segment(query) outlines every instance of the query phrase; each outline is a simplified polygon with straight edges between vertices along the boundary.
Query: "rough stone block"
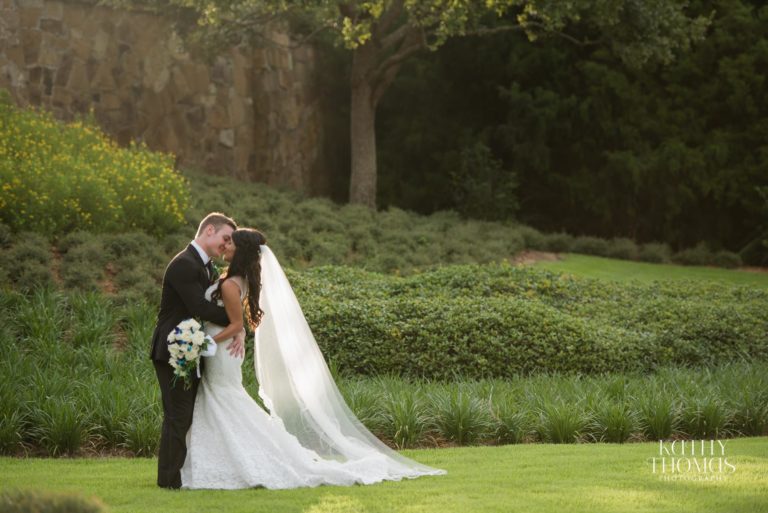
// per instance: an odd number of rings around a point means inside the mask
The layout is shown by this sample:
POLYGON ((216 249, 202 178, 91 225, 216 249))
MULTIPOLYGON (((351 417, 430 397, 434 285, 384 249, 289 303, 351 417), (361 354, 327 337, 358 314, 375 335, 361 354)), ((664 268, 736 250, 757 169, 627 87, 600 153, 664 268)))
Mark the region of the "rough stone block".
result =
POLYGON ((39 20, 42 15, 42 8, 21 8, 18 10, 21 26, 30 29, 37 29, 39 26, 39 20))
POLYGON ((31 8, 42 9, 44 5, 44 0, 16 0, 19 7, 25 9, 31 8))
POLYGON ((47 18, 43 18, 39 20, 39 27, 41 31, 46 32, 53 34, 60 35, 63 33, 63 25, 61 20, 51 19, 47 18))
POLYGON ((205 123, 205 112, 203 107, 199 105, 195 105, 187 109, 185 113, 186 121, 189 124, 194 127, 203 127, 205 123))
POLYGON ((73 61, 71 54, 64 54, 61 59, 60 63, 55 76, 54 85, 61 87, 65 87, 69 80, 69 76, 71 72, 73 61))
POLYGON ((207 117, 207 121, 210 127, 218 130, 231 125, 230 124, 228 114, 226 110, 222 106, 216 105, 209 109, 208 110, 207 117))
POLYGON ((24 87, 24 79, 23 75, 15 64, 11 63, 0 55, 0 89, 10 89, 12 90, 18 87, 24 87))
POLYGON ((101 105, 103 109, 108 110, 118 110, 122 108, 122 103, 119 96, 112 92, 106 92, 101 95, 101 105))
POLYGON ((52 1, 50 0, 45 2, 44 1, 43 14, 44 17, 53 20, 63 20, 64 4, 60 1, 52 1))
POLYGON ((279 53, 278 67, 289 70, 293 69, 293 58, 291 50, 284 50, 279 53))
POLYGON ((55 70, 48 68, 43 68, 43 94, 46 96, 50 96, 53 91, 53 75, 55 72, 55 70))
POLYGON ((174 73, 179 72, 180 77, 174 77, 174 81, 179 80, 183 80, 186 86, 190 90, 191 94, 199 95, 207 92, 210 80, 207 66, 190 61, 182 61, 177 64, 177 69, 174 73))
POLYGON ((267 57, 266 50, 262 48, 255 48, 252 53, 252 65, 253 69, 258 70, 268 68, 267 57))
POLYGON ((69 30, 81 30, 89 25, 86 24, 86 12, 85 10, 74 5, 67 5, 63 11, 63 24, 71 29, 69 30))
POLYGON ((55 107, 63 110, 68 111, 72 101, 72 97, 71 93, 62 87, 54 86, 52 91, 51 100, 51 104, 55 107))
POLYGON ((109 43, 109 34, 102 30, 98 30, 92 39, 92 53, 93 57, 99 60, 103 60, 106 56, 109 43))
POLYGON ((224 146, 228 148, 233 148, 235 143, 235 131, 230 128, 220 130, 219 135, 219 143, 224 146))
POLYGON ((95 89, 106 91, 114 90, 117 86, 112 73, 111 66, 108 62, 103 62, 99 64, 95 74, 91 82, 91 86, 95 89))
POLYGON ((51 67, 57 67, 62 59, 61 55, 56 47, 56 38, 47 33, 43 33, 42 36, 39 53, 37 59, 37 63, 42 66, 51 67))
POLYGON ((131 24, 129 21, 124 19, 119 22, 116 26, 115 33, 119 42, 124 43, 128 45, 132 45, 135 41, 135 33, 131 24))
POLYGON ((249 110, 242 98, 242 97, 235 95, 230 101, 228 107, 231 125, 237 127, 244 124, 250 116, 249 110))
POLYGON ((170 72, 171 76, 170 81, 170 86, 173 87, 176 92, 176 96, 180 102, 189 100, 193 93, 193 92, 189 85, 183 72, 179 68, 175 67, 170 72))
POLYGON ((70 37, 69 40, 70 48, 74 56, 84 61, 90 58, 92 54, 92 50, 90 40, 82 37, 70 37))
POLYGON ((285 128, 292 131, 298 127, 300 118, 300 108, 295 96, 289 96, 285 101, 283 105, 283 115, 285 128))
POLYGON ((21 37, 24 54, 24 59, 27 66, 37 64, 42 38, 40 31, 32 29, 22 29, 21 33, 21 37))
POLYGON ((78 59, 74 59, 72 64, 72 68, 70 72, 66 86, 70 91, 83 92, 87 92, 90 88, 86 66, 84 62, 78 59))
POLYGON ((15 46, 5 47, 5 55, 7 59, 15 64, 16 66, 21 67, 25 66, 24 49, 19 45, 13 45, 15 46))
POLYGON ((243 66, 242 63, 235 61, 233 68, 233 78, 234 88, 237 94, 241 96, 246 96, 250 94, 250 80, 251 68, 243 66))

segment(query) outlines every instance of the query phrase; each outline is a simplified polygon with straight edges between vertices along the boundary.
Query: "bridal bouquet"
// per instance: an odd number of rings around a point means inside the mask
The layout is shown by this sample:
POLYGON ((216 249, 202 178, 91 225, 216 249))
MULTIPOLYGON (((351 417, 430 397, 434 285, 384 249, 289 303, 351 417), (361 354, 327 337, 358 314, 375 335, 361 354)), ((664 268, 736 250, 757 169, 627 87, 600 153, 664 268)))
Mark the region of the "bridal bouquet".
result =
POLYGON ((191 384, 189 378, 191 372, 196 371, 198 379, 200 376, 199 364, 201 356, 213 356, 216 351, 216 343, 210 336, 205 334, 200 323, 196 320, 191 318, 180 322, 168 336, 168 348, 171 356, 169 362, 174 370, 175 380, 181 377, 185 382, 185 388, 189 388, 191 384))

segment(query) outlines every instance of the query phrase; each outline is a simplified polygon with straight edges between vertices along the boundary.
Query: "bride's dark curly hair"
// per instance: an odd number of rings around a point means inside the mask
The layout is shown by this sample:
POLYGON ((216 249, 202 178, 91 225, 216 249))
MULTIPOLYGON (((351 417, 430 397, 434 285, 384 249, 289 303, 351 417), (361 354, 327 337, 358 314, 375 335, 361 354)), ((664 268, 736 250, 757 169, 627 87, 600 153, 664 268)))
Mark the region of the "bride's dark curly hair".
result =
POLYGON ((246 318, 249 326, 254 329, 259 325, 264 313, 258 304, 261 288, 261 266, 260 262, 261 252, 260 246, 266 244, 266 237, 256 229, 248 228, 240 228, 232 232, 232 240, 235 246, 235 252, 225 274, 219 281, 218 287, 212 294, 212 300, 215 301, 221 297, 221 285, 228 279, 234 276, 241 276, 247 284, 248 290, 246 297, 247 306, 246 311, 246 318))

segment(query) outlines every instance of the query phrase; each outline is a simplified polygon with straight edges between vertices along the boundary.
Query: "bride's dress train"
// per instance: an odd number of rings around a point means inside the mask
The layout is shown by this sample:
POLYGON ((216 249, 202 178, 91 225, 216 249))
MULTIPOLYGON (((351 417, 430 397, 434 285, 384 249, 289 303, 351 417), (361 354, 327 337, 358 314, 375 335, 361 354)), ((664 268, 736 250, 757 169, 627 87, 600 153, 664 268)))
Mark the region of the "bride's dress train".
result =
MULTIPOLYGON (((261 486, 273 489, 334 485, 369 484, 381 481, 442 474, 446 471, 425 466, 397 454, 374 437, 348 409, 331 378, 314 340, 303 316, 287 281, 269 248, 262 246, 262 292, 260 304, 265 313, 261 326, 257 328, 256 363, 261 397, 272 413, 267 413, 251 397, 242 385, 242 359, 232 357, 227 350, 228 341, 219 344, 216 355, 205 359, 204 372, 197 395, 192 425, 187 437, 188 452, 181 474, 182 488, 235 489, 261 486)), ((223 329, 219 326, 207 325, 205 329, 212 336, 223 329)), ((245 284, 235 276, 243 292, 245 284)), ((209 300, 214 286, 205 293, 209 300)))

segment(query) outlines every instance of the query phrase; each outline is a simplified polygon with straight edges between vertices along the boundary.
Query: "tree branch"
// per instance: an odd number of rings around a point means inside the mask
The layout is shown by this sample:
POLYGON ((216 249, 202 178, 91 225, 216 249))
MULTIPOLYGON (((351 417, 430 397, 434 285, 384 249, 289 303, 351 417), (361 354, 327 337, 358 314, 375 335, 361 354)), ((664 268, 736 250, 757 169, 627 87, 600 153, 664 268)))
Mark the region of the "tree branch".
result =
POLYGON ((372 93, 371 98, 372 104, 375 107, 396 76, 403 62, 411 55, 424 48, 425 48, 425 34, 418 29, 414 28, 404 40, 402 45, 397 51, 382 62, 377 68, 372 75, 372 93))
POLYGON ((419 50, 425 48, 425 37, 424 33, 415 27, 404 25, 410 29, 402 39, 400 46, 397 51, 382 61, 372 74, 371 77, 372 82, 377 82, 384 76, 390 67, 401 64, 408 57, 419 50))
POLYGON ((294 49, 304 45, 312 39, 318 34, 326 30, 338 30, 333 23, 327 23, 322 25, 305 36, 299 39, 294 43, 287 45, 287 48, 294 49))
POLYGON ((402 41, 413 27, 407 23, 404 24, 380 39, 380 45, 379 45, 382 50, 386 50, 394 46, 402 41))
MULTIPOLYGON (((375 29, 378 34, 384 34, 388 32, 392 24, 400 17, 404 3, 404 0, 394 0, 390 8, 384 12, 379 21, 375 26, 375 29)), ((386 38, 386 36, 381 38, 382 40, 386 38)))
POLYGON ((593 46, 601 43, 603 40, 591 40, 587 39, 583 40, 578 39, 566 33, 558 31, 551 31, 547 29, 545 25, 539 22, 531 21, 527 21, 525 25, 505 25, 494 27, 481 27, 475 30, 467 32, 466 35, 483 36, 504 32, 517 31, 523 31, 530 27, 542 29, 543 32, 559 37, 579 46, 593 46))

